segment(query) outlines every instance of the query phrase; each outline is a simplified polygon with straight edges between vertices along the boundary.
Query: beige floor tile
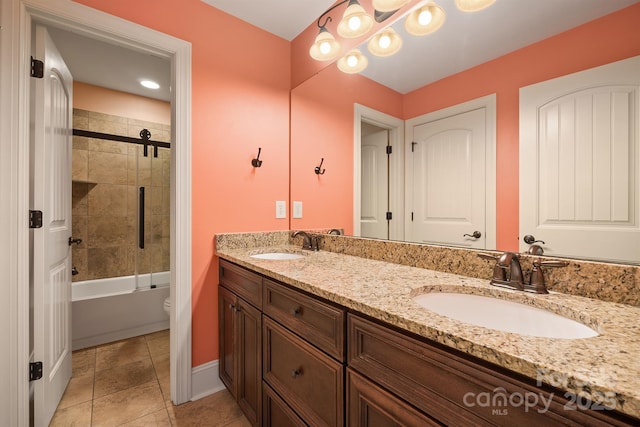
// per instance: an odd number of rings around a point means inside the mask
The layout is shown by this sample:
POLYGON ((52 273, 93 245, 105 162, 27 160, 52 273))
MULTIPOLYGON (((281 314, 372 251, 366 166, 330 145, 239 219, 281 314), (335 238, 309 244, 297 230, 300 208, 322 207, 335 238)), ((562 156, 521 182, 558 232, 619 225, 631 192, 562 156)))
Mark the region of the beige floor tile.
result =
POLYGON ((162 378, 158 378, 158 381, 160 385, 161 391, 165 402, 168 402, 167 405, 171 405, 170 384, 170 376, 167 376, 162 378))
POLYGON ((244 415, 241 415, 240 417, 224 425, 224 427, 251 427, 252 425, 244 415))
POLYGON ((170 351, 169 330, 165 330, 150 334, 145 336, 149 352, 153 358, 160 356, 169 355, 170 351))
POLYGON ((121 427, 171 427, 171 423, 166 409, 164 407, 163 409, 130 422, 122 424, 121 427))
POLYGON ((81 376, 86 374, 93 373, 95 369, 96 355, 96 347, 91 347, 91 348, 74 351, 72 354, 72 376, 81 376))
POLYGON ((140 360, 148 358, 149 354, 144 336, 141 336, 96 347, 96 372, 106 369, 110 369, 115 367, 125 365, 140 360))
POLYGON ((164 378, 170 376, 170 354, 165 355, 152 357, 152 361, 155 369, 156 374, 158 378, 164 378))
POLYGON ((156 380, 155 372, 152 364, 150 358, 148 358, 113 368, 97 371, 95 376, 94 397, 95 399, 123 390, 156 380))
POLYGON ((72 376, 59 404, 58 405, 58 409, 64 409, 84 402, 91 401, 93 397, 94 377, 93 373, 80 376, 72 376))
POLYGON ((242 416, 241 411, 228 391, 224 390, 198 400, 181 405, 168 408, 169 414, 173 425, 182 427, 185 426, 209 426, 211 427, 224 426, 231 422, 236 420, 242 416))
POLYGON ((63 409, 59 409, 55 412, 51 422, 50 422, 49 427, 91 427, 92 411, 92 401, 88 401, 63 409))
POLYGON ((96 427, 103 426, 116 426, 136 420, 142 417, 159 411, 165 407, 158 383, 155 379, 154 381, 124 390, 93 400, 93 421, 92 426, 96 427))

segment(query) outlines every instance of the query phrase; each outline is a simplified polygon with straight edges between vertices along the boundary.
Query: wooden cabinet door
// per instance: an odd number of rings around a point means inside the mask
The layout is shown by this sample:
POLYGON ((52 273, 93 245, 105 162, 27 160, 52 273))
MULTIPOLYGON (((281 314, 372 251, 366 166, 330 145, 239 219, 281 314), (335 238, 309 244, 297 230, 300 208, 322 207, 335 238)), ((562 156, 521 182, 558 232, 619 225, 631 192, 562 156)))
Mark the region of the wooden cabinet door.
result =
POLYGON ((261 389, 262 376, 261 349, 262 344, 261 323, 261 312, 238 297, 236 305, 236 356, 235 361, 238 365, 237 388, 237 394, 236 398, 247 419, 255 426, 260 425, 262 400, 261 389))
POLYGON ((370 381, 349 368, 347 368, 347 398, 346 402, 347 426, 354 427, 382 427, 413 426, 440 426, 440 424, 370 381))
POLYGON ((219 347, 219 376, 221 380, 234 397, 237 397, 236 351, 235 340, 236 333, 235 318, 235 309, 237 302, 237 296, 223 287, 219 285, 218 290, 218 307, 219 347))

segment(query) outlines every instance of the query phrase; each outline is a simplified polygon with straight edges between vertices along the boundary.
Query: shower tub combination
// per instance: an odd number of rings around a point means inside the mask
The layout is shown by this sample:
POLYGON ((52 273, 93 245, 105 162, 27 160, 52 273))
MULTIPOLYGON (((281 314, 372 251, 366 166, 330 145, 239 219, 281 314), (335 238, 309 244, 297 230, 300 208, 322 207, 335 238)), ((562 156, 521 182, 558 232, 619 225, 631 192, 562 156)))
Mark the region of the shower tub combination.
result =
POLYGON ((76 350, 154 332, 169 328, 169 317, 163 308, 164 300, 170 296, 170 271, 157 273, 137 275, 138 284, 136 287, 136 275, 76 282, 72 283, 72 349, 76 350))

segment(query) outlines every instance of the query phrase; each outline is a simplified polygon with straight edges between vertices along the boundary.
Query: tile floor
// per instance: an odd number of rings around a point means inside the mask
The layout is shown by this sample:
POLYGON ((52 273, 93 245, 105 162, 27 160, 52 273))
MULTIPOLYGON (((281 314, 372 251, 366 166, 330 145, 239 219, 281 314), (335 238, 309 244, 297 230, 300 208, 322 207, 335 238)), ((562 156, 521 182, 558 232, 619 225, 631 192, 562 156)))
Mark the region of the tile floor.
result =
POLYGON ((53 417, 50 427, 62 427, 125 426, 131 427, 198 426, 211 426, 246 427, 250 425, 229 393, 225 390, 196 401, 177 406, 173 405, 170 400, 169 369, 169 331, 167 330, 73 352, 73 372, 71 380, 53 417))

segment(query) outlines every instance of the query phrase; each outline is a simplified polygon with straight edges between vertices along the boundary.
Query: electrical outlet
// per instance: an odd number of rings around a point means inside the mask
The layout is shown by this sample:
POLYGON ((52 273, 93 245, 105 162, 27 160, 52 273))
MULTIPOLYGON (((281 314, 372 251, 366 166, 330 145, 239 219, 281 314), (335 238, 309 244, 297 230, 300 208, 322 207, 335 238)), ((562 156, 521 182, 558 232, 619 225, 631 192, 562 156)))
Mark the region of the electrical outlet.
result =
POLYGON ((276 201, 276 213, 275 217, 279 219, 287 217, 286 212, 286 201, 276 201))
POLYGON ((303 205, 302 201, 294 201, 293 204, 293 218, 302 218, 303 216, 303 205))

